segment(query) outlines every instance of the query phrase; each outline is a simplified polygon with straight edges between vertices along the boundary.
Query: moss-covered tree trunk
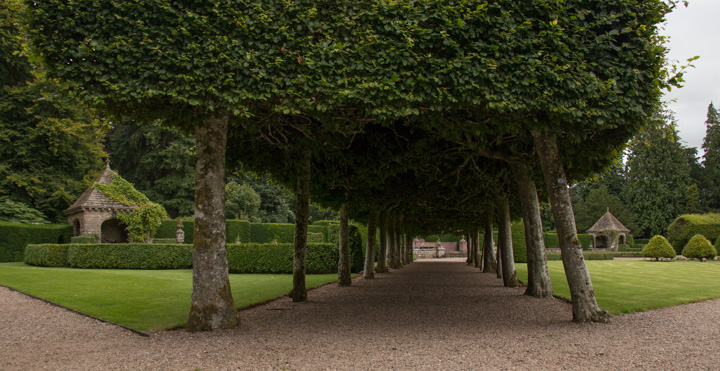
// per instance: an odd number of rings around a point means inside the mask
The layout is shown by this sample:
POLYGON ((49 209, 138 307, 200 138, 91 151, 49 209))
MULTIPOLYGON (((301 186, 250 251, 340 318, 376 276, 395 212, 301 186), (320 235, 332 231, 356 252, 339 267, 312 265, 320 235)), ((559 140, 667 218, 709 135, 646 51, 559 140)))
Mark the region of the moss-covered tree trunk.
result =
POLYGON ((483 263, 483 273, 497 273, 497 262, 495 254, 495 249, 493 241, 493 223, 492 219, 493 217, 492 212, 488 212, 485 219, 484 224, 483 255, 482 253, 483 263))
POLYGON ((342 203, 340 210, 340 220, 339 243, 338 279, 338 286, 351 286, 352 280, 350 262, 349 234, 348 217, 346 203, 342 203))
POLYGON ((377 212, 371 212, 368 219, 368 229, 366 247, 365 263, 364 267, 363 278, 368 279, 374 278, 376 234, 378 216, 377 212))
POLYGON ((503 195, 499 197, 497 205, 498 217, 498 242, 501 252, 501 262, 503 283, 505 287, 517 287, 519 284, 515 268, 513 247, 512 243, 511 222, 508 195, 503 195))
POLYGON ((555 220, 564 268, 570 291, 573 311, 573 322, 606 322, 610 319, 608 313, 600 309, 596 300, 590 276, 586 266, 582 252, 582 247, 577 235, 576 225, 564 169, 558 148, 556 136, 534 131, 532 134, 548 190, 553 214, 555 220))
POLYGON ((309 206, 311 167, 311 155, 309 149, 303 149, 300 154, 297 169, 296 198, 296 211, 295 215, 296 219, 294 237, 293 279, 293 287, 288 296, 295 302, 302 302, 307 300, 306 279, 306 260, 307 238, 307 231, 309 216, 309 206))
POLYGON ((379 225, 380 241, 377 266, 375 270, 378 273, 384 273, 388 272, 387 265, 388 236, 388 218, 387 211, 385 210, 380 213, 379 220, 379 225))
POLYGON ((545 258, 545 249, 542 225, 537 190, 534 180, 530 176, 527 168, 521 165, 515 165, 514 170, 518 184, 518 194, 521 202, 521 206, 525 231, 527 255, 528 283, 525 294, 531 296, 539 298, 552 298, 553 292, 550 277, 545 258))
POLYGON ((211 117, 195 128, 196 146, 196 162, 193 252, 193 286, 190 311, 186 327, 188 331, 208 331, 218 329, 228 329, 237 326, 238 320, 237 312, 232 295, 229 280, 227 254, 225 236, 225 157, 228 123, 228 115, 218 117, 211 117))

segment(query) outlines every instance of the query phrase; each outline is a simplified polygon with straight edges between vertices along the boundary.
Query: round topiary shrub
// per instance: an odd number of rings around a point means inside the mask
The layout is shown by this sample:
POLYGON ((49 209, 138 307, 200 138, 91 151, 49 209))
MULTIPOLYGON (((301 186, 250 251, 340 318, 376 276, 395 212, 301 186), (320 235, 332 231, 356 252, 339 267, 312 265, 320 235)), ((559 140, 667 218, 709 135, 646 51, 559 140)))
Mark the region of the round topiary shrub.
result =
POLYGON ((707 259, 712 259, 717 253, 716 249, 712 245, 704 236, 697 234, 693 236, 685 246, 682 252, 682 255, 688 258, 707 259))
POLYGON ((660 258, 673 258, 676 256, 676 252, 672 246, 666 238, 660 235, 656 235, 651 239, 648 242, 644 247, 641 252, 642 256, 656 258, 656 262, 660 258))

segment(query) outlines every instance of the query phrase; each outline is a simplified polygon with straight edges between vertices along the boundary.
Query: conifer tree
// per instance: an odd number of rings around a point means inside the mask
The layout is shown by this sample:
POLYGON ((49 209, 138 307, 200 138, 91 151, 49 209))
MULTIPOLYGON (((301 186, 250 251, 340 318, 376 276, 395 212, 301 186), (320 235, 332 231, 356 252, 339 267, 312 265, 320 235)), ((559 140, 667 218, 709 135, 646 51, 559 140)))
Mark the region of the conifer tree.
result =
POLYGON ((720 209, 720 114, 711 101, 708 107, 706 123, 706 135, 703 142, 702 147, 705 152, 703 162, 704 170, 704 179, 703 194, 706 207, 715 210, 720 209))

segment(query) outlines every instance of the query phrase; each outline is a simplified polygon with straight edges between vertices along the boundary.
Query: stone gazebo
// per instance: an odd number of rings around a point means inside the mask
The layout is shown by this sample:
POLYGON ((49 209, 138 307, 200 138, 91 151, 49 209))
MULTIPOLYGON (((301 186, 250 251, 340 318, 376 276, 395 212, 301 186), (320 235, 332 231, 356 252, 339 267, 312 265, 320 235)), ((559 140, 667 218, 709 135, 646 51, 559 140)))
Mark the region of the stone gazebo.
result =
POLYGON ((606 213, 589 229, 586 232, 593 235, 593 245, 594 249, 607 249, 611 251, 618 251, 619 245, 627 243, 627 235, 630 231, 617 218, 612 215, 608 209, 606 213))
POLYGON ((68 224, 73 225, 73 236, 88 235, 95 235, 99 242, 108 243, 121 243, 128 242, 128 236, 124 225, 117 217, 118 213, 125 213, 134 211, 137 207, 120 204, 101 192, 95 185, 98 184, 109 185, 116 173, 111 170, 108 163, 103 173, 68 209, 64 210, 68 224))

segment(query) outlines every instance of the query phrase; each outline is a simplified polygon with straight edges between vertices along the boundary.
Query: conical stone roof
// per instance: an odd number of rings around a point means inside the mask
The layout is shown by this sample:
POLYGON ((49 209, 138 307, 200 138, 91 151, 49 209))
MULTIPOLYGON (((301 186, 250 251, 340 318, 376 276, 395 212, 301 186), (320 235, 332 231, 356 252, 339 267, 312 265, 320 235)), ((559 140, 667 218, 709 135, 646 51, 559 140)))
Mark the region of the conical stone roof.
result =
POLYGON ((630 230, 623 225, 615 216, 610 213, 609 209, 591 228, 586 231, 588 233, 596 233, 613 231, 620 232, 630 232, 630 230))

